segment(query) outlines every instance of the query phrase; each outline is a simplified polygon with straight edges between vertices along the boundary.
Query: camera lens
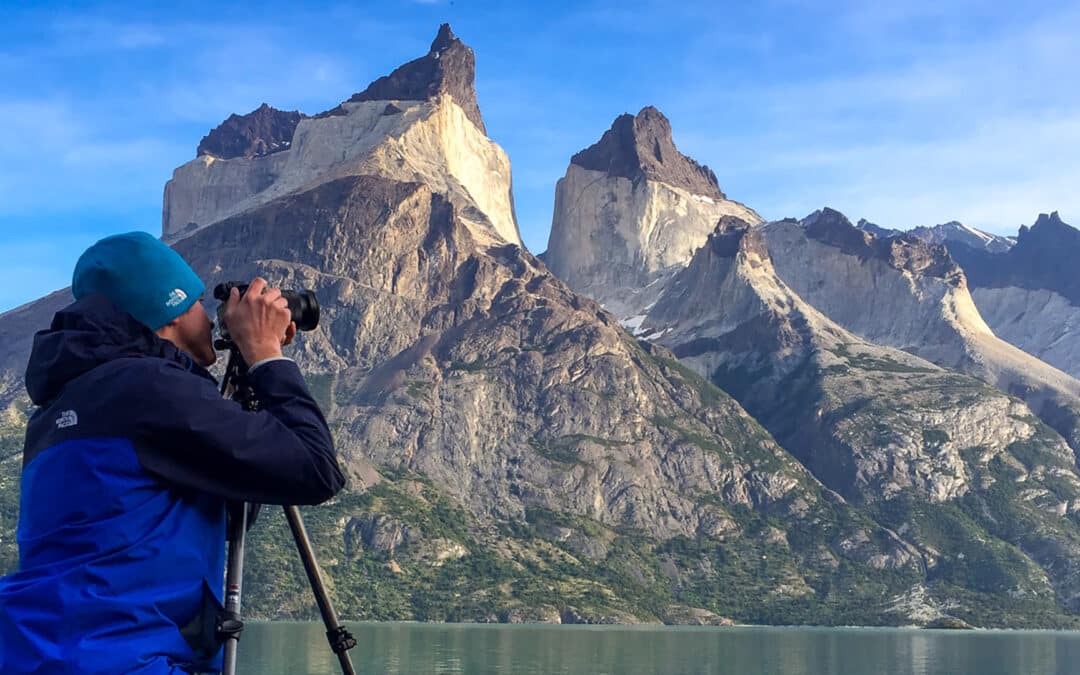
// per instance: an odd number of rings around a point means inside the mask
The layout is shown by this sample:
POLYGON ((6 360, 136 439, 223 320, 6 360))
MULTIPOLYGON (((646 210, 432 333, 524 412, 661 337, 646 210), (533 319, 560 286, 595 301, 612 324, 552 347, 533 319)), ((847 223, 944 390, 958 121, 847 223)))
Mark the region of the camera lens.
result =
POLYGON ((286 298, 293 320, 296 324, 297 330, 304 331, 314 330, 318 325, 320 318, 320 307, 314 292, 309 290, 295 291, 282 291, 282 296, 286 298))

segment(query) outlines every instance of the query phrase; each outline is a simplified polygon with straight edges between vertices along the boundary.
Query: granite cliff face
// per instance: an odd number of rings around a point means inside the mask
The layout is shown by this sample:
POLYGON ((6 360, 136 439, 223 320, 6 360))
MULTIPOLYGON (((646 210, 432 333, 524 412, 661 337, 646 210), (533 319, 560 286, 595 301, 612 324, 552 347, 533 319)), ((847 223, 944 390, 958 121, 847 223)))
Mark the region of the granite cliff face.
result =
POLYGON ((1040 215, 1032 227, 1021 227, 1015 246, 1004 252, 992 252, 956 243, 949 244, 950 253, 965 270, 973 297, 982 314, 998 336, 1075 377, 1080 377, 1080 283, 1074 270, 1076 261, 1080 259, 1080 232, 1066 223, 1055 213, 1040 215))
POLYGON ((545 259, 552 271, 578 291, 595 298, 622 320, 657 298, 665 279, 687 263, 723 215, 732 215, 756 224, 762 220, 753 210, 724 197, 712 171, 678 152, 673 143, 670 123, 657 109, 646 106, 637 116, 621 115, 597 143, 573 156, 566 175, 557 183, 552 227, 545 259))
MULTIPOLYGON (((342 615, 355 618, 507 621, 648 621, 857 622, 907 621, 891 600, 919 579, 917 554, 902 537, 874 522, 818 481, 730 397, 681 365, 665 350, 636 340, 596 303, 573 292, 520 246, 509 205, 509 165, 455 96, 472 77, 470 61, 444 28, 424 63, 412 62, 327 115, 299 119, 287 150, 219 160, 208 154, 178 169, 166 193, 164 233, 209 283, 261 274, 280 286, 316 289, 322 305, 322 324, 290 349, 327 412, 351 486, 329 504, 306 510, 309 528, 342 615), (459 71, 431 64, 455 49, 459 71), (193 228, 177 231, 183 213, 198 214, 193 228), (260 174, 271 179, 258 190, 249 190, 260 174)), ((246 610, 263 617, 307 618, 315 611, 280 516, 270 512, 252 534, 246 610)), ((10 560, 19 434, 25 418, 17 388, 0 429, 0 560, 10 560)), ((46 325, 63 293, 19 309, 19 330, 46 325)), ((29 336, 18 335, 2 369, 19 371, 29 336)))
POLYGON ((403 181, 422 182, 447 195, 481 242, 521 244, 512 200, 509 158, 502 149, 486 137, 475 99, 473 53, 444 25, 427 55, 405 65, 330 111, 309 117, 301 115, 287 135, 293 115, 262 108, 241 118, 232 117, 203 140, 198 158, 177 168, 165 188, 162 231, 165 241, 175 242, 212 223, 262 205, 289 193, 310 189, 322 183, 349 175, 380 175, 403 181), (256 151, 273 146, 275 151, 256 151))
POLYGON ((1080 450, 1080 382, 995 336, 973 301, 963 272, 943 248, 907 236, 879 239, 853 226, 842 214, 827 208, 799 221, 790 220, 771 223, 762 228, 778 275, 798 295, 835 322, 869 342, 899 348, 944 367, 968 373, 1024 400, 1040 418, 1064 436, 1074 450, 1080 450))
MULTIPOLYGON (((640 325, 640 332, 669 349, 687 365, 733 395, 818 478, 910 541, 925 574, 922 612, 959 602, 969 593, 982 594, 982 601, 1005 608, 1011 600, 996 597, 978 582, 956 574, 949 561, 979 555, 1026 595, 1075 610, 1080 604, 1080 577, 1073 561, 1080 552, 1080 480, 1071 451, 1062 438, 1036 419, 1026 405, 969 376, 949 371, 900 350, 870 344, 837 325, 798 296, 776 275, 762 230, 726 218, 685 269, 678 273, 640 325), (966 522, 971 530, 963 537, 942 539, 929 521, 966 522), (1018 564, 1003 552, 1015 547, 1028 559, 1018 564), (1028 524, 1002 530, 1002 521, 1028 524), (1031 492, 1015 490, 1018 480, 1031 492)), ((874 246, 857 231, 825 233, 811 223, 806 228, 836 245, 875 255, 901 268, 946 273, 939 251, 898 253, 893 246, 874 246)))

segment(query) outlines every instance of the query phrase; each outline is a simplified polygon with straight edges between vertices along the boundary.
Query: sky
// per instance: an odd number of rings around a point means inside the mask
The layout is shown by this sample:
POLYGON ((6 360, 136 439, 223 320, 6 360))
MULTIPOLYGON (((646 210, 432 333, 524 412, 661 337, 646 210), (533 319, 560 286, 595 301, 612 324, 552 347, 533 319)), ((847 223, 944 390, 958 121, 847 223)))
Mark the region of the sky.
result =
POLYGON ((1046 0, 1036 3, 967 1, 887 2, 764 0, 755 3, 601 1, 514 3, 459 0, 390 1, 304 7, 304 3, 150 3, 112 4, 3 2, 0 11, 0 234, 0 313, 67 286, 78 254, 100 237, 134 229, 160 235, 163 187, 175 168, 194 158, 199 140, 232 113, 247 114, 261 104, 313 114, 332 107, 399 65, 427 53, 440 23, 447 22, 477 56, 476 90, 489 136, 506 150, 512 162, 515 204, 523 241, 534 254, 546 249, 556 185, 573 154, 597 141, 616 116, 654 104, 671 120, 678 149, 716 171, 722 191, 768 218, 802 217, 825 205, 884 226, 906 228, 955 220, 992 232, 1009 235, 1044 212, 1058 210, 1067 223, 1080 224, 1080 3, 1046 0))

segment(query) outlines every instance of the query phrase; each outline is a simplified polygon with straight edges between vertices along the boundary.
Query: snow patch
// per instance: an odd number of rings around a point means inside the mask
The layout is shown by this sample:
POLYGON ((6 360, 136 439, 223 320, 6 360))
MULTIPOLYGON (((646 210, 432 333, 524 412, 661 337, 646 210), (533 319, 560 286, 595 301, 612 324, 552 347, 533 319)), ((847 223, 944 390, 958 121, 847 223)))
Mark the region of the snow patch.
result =
POLYGON ((620 321, 621 325, 636 334, 646 317, 646 314, 640 314, 620 321))

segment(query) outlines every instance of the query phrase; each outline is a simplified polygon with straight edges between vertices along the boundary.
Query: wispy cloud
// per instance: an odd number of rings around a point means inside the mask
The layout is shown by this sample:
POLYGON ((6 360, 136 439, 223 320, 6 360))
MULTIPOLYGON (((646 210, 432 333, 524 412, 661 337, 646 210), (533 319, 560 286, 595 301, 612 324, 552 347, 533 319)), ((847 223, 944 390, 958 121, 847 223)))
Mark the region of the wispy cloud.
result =
MULTIPOLYGON (((1080 47, 1072 37, 1080 28, 1080 12, 1068 7, 995 32, 935 44, 922 52, 881 62, 856 62, 827 74, 673 93, 681 117, 696 120, 679 134, 687 150, 714 165, 726 190, 771 217, 803 215, 825 203, 848 210, 849 214, 899 226, 929 224, 955 218, 996 231, 1013 233, 1019 223, 1030 222, 1038 211, 1053 209, 1080 214, 1080 200, 1074 187, 1080 180, 1080 100, 1072 64, 1080 62, 1080 47), (741 107, 749 117, 738 140, 735 129, 709 126, 705 111, 741 107)), ((837 30, 849 30, 856 41, 871 40, 875 33, 942 19, 940 8, 903 6, 891 9, 863 10, 844 15, 837 30)))
POLYGON ((77 50, 87 52, 101 50, 136 50, 168 46, 176 37, 170 38, 170 31, 164 30, 162 26, 141 22, 133 22, 110 20, 98 17, 74 15, 66 15, 58 18, 52 22, 51 27, 55 37, 55 44, 77 50))

